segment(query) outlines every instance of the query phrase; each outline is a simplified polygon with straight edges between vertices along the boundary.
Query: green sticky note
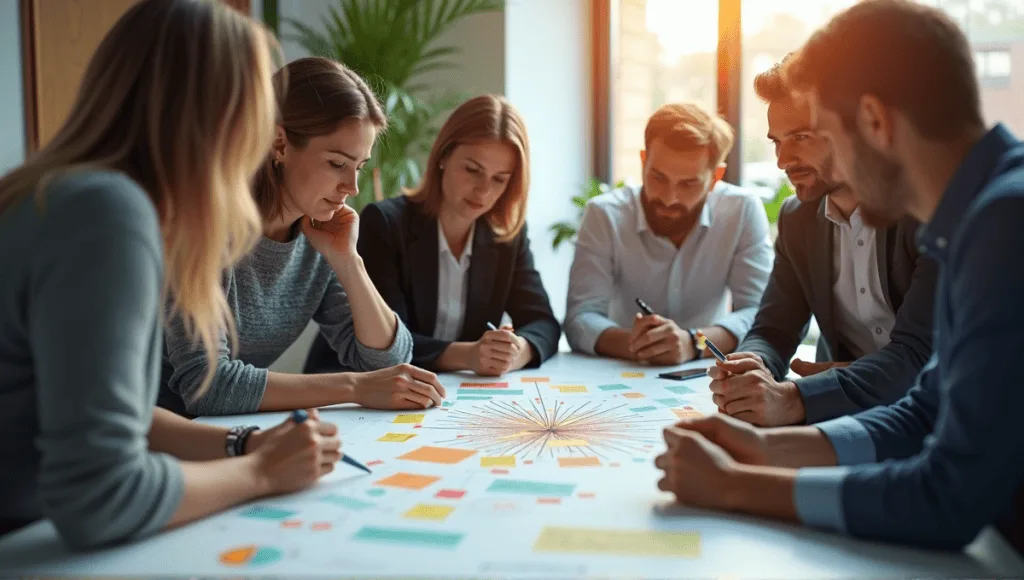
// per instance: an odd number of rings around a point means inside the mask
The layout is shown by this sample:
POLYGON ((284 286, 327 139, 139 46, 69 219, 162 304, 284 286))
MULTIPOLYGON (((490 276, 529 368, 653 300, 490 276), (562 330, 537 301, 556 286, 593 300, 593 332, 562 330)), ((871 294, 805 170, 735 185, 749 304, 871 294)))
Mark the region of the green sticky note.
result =
POLYGON ((329 495, 322 498, 320 500, 330 503, 355 511, 361 511, 375 506, 373 503, 358 499, 344 496, 334 495, 329 495))
POLYGON ((493 398, 489 396, 460 396, 456 399, 460 401, 465 400, 477 400, 481 401, 486 400, 490 400, 493 398))
POLYGON ((458 398, 462 398, 466 395, 477 396, 491 396, 498 395, 521 396, 524 390, 489 389, 482 389, 460 388, 457 393, 458 398))
POLYGON ((652 406, 645 406, 641 407, 631 408, 630 411, 637 413, 647 412, 652 411, 658 410, 658 407, 652 406))
POLYGON ((607 391, 628 390, 631 388, 622 384, 612 384, 608 385, 602 385, 598 387, 600 390, 607 391))
POLYGON ((364 526, 353 536, 355 540, 401 544, 413 546, 447 548, 456 548, 465 535, 459 533, 406 529, 383 528, 368 526, 364 526))
POLYGON ((575 484, 565 484, 507 479, 497 479, 488 487, 487 491, 494 493, 510 493, 554 497, 566 497, 571 496, 576 486, 575 484))
POLYGON ((255 505, 243 511, 238 514, 242 517, 255 519, 284 520, 294 515, 298 512, 269 506, 255 505))
POLYGON ((695 391, 685 386, 670 386, 665 388, 666 390, 675 394, 680 395, 691 394, 695 394, 695 391))

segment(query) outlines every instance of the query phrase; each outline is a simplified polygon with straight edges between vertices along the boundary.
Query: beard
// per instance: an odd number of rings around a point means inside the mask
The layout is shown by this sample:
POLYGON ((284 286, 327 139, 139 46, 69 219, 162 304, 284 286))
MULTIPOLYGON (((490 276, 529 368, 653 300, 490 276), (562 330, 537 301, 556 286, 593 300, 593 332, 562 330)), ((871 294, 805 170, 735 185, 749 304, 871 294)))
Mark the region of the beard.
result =
POLYGON ((675 238, 684 234, 690 230, 698 217, 703 206, 703 202, 691 212, 681 206, 668 206, 642 195, 643 205, 646 220, 651 231, 661 237, 675 238))
POLYGON ((904 167, 899 163, 874 150, 860 136, 854 136, 854 147, 853 174, 850 179, 865 224, 876 229, 890 228, 907 213, 911 192, 904 167))

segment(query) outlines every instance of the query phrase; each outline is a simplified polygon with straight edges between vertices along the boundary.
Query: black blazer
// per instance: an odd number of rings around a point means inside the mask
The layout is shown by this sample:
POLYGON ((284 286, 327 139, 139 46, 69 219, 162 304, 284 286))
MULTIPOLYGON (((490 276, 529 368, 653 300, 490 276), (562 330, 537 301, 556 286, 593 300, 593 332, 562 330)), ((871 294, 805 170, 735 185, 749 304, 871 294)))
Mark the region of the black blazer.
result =
MULTIPOLYGON (((916 240, 917 222, 906 217, 891 228, 877 230, 876 246, 881 285, 888 305, 897 316, 888 345, 842 369, 835 369, 796 381, 804 399, 808 423, 853 413, 878 405, 893 403, 906 393, 931 355, 933 307, 938 268, 934 261, 919 253, 916 240)), ((818 347, 818 360, 852 361, 854 357, 840 339, 834 316, 833 226, 824 215, 826 199, 812 203, 801 203, 794 197, 785 202, 780 213, 774 267, 753 326, 738 348, 737 352, 753 352, 761 356, 775 377, 780 380, 787 375, 789 361, 806 334, 811 314, 815 317, 822 332, 818 347)))
MULTIPOLYGON (((421 212, 421 206, 403 196, 368 205, 361 214, 358 250, 365 263, 368 274, 382 296, 410 330, 414 339, 413 364, 431 370, 435 370, 435 361, 450 343, 432 337, 437 315, 438 285, 438 235, 437 220, 421 212)), ((459 341, 476 341, 487 331, 488 321, 498 326, 505 311, 512 319, 516 332, 533 346, 535 355, 528 366, 537 367, 557 352, 561 329, 553 313, 539 274, 535 269, 525 226, 511 242, 499 243, 489 225, 481 218, 475 226, 465 317, 459 341)), ((318 336, 307 360, 305 372, 324 372, 338 369, 337 357, 323 338, 318 336)))

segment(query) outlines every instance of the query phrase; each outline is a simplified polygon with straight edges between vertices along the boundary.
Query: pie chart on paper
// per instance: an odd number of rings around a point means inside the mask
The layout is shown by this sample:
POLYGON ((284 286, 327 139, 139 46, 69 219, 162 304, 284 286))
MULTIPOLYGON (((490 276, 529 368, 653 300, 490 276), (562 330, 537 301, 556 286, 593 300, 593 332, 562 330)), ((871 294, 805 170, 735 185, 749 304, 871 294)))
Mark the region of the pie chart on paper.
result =
POLYGON ((238 567, 258 567, 273 564, 281 560, 283 552, 277 548, 249 545, 232 549, 221 553, 219 557, 219 562, 225 566, 238 567))

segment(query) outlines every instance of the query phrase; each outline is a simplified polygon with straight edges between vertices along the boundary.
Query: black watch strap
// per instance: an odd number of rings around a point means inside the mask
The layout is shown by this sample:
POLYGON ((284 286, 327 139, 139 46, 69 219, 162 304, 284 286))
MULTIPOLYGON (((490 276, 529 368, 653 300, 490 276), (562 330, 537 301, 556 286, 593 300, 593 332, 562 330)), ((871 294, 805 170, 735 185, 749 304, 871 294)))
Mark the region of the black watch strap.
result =
POLYGON ((699 346, 699 342, 698 337, 699 330, 696 328, 689 328, 688 331, 691 337, 692 344, 694 351, 694 356, 690 361, 695 361, 701 358, 703 353, 699 346))
POLYGON ((251 434, 260 428, 256 426, 236 426, 229 429, 226 435, 225 442, 225 452, 227 457, 236 457, 244 454, 245 444, 248 438, 251 434))

